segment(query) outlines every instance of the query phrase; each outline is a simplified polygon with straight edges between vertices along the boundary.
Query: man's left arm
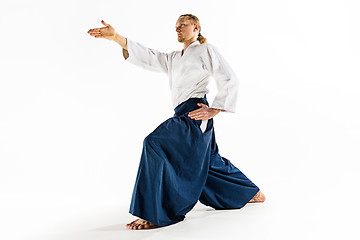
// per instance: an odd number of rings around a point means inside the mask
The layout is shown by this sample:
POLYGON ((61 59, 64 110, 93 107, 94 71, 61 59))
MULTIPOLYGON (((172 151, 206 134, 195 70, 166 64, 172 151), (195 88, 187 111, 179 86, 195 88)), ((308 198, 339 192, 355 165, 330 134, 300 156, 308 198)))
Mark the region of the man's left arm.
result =
POLYGON ((208 68, 210 73, 214 79, 217 87, 218 91, 211 105, 211 108, 219 109, 225 112, 230 112, 234 113, 236 109, 236 105, 238 92, 238 87, 239 83, 238 79, 236 75, 229 64, 221 54, 219 50, 213 45, 208 45, 208 68))

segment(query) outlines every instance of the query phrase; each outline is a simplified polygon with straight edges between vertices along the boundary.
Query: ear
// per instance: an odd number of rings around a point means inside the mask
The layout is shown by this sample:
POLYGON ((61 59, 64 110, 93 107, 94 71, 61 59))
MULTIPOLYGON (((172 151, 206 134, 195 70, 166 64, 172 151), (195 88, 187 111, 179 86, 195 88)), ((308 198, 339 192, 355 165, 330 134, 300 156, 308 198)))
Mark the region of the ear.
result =
POLYGON ((199 29, 199 24, 195 24, 195 26, 194 31, 198 31, 199 29))

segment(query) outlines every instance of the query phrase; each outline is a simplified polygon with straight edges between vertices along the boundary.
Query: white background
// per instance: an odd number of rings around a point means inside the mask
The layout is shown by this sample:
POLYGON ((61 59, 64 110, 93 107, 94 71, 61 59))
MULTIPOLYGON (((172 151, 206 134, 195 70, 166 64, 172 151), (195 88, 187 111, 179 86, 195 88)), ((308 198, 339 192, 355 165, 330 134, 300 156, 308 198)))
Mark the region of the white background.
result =
MULTIPOLYGON (((170 239, 214 239, 225 236, 243 239, 359 239, 356 220, 352 218, 359 215, 358 201, 360 128, 360 69, 360 9, 358 1, 342 0, 260 1, 188 1, 143 0, 111 1, 40 1, 0 0, 0 215, 1 239, 170 239), (113 26, 119 34, 164 52, 183 49, 175 34, 175 23, 179 15, 193 12, 201 21, 203 35, 222 52, 240 79, 240 90, 236 114, 220 113, 215 119, 215 127, 221 155, 228 158, 264 191, 267 197, 265 204, 250 204, 239 210, 227 211, 214 211, 199 204, 188 215, 184 222, 168 227, 149 231, 131 231, 123 226, 134 219, 128 212, 131 196, 144 138, 157 126, 173 114, 166 75, 143 70, 123 60, 121 47, 114 42, 104 39, 95 39, 86 33, 91 28, 102 27, 102 19, 113 26)), ((212 84, 210 100, 217 90, 212 84)))

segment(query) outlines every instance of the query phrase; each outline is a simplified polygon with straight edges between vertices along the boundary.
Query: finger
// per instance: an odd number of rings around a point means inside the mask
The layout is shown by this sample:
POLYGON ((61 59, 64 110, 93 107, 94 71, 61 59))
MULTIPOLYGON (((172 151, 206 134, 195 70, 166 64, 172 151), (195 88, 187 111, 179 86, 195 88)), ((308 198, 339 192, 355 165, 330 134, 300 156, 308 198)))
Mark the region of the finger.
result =
POLYGON ((101 35, 101 33, 97 32, 93 32, 95 33, 88 33, 92 36, 97 35, 101 35))
POLYGON ((99 34, 94 34, 96 35, 90 35, 96 38, 104 38, 104 36, 99 34))
POLYGON ((190 112, 189 111, 189 115, 194 115, 198 112, 197 111, 197 110, 190 112))
POLYGON ((200 108, 195 110, 191 112, 189 112, 190 115, 195 114, 201 112, 205 111, 204 110, 203 108, 208 108, 207 105, 200 103, 196 104, 202 108, 200 108))
POLYGON ((204 116, 202 116, 193 118, 195 120, 207 120, 208 118, 204 116))
POLYGON ((203 111, 207 111, 203 108, 199 108, 191 112, 189 112, 195 114, 205 112, 203 111))
POLYGON ((196 111, 191 112, 187 115, 191 118, 198 116, 200 112, 196 110, 196 111))
POLYGON ((90 33, 99 33, 100 31, 100 29, 98 28, 94 29, 91 29, 87 32, 90 33))
POLYGON ((199 120, 205 120, 207 115, 204 113, 198 113, 194 114, 188 116, 192 119, 199 120))
POLYGON ((207 108, 207 105, 206 105, 202 103, 198 103, 197 105, 203 108, 203 107, 206 108, 207 108))
POLYGON ((194 119, 199 115, 195 113, 190 114, 189 112, 188 116, 192 119, 194 119))
POLYGON ((101 20, 101 23, 106 26, 107 26, 107 27, 111 25, 107 24, 104 20, 101 20))
POLYGON ((98 37, 98 38, 103 37, 101 34, 91 34, 91 36, 98 37))
POLYGON ((202 117, 200 116, 205 116, 207 113, 205 110, 201 109, 202 110, 195 113, 195 117, 200 117, 198 116, 202 117))

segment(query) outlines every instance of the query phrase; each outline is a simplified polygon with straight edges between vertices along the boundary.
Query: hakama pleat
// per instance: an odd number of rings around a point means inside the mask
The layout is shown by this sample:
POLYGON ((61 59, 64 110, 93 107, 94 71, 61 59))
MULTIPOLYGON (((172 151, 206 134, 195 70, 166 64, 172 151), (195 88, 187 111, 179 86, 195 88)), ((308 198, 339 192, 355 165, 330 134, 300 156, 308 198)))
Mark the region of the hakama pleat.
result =
POLYGON ((241 208, 259 191, 258 187, 253 183, 227 159, 220 156, 216 142, 212 119, 208 120, 206 129, 204 133, 200 128, 202 121, 190 119, 188 113, 200 107, 196 103, 208 104, 205 96, 204 98, 190 98, 175 108, 175 115, 164 122, 144 139, 143 148, 129 212, 132 214, 159 226, 164 226, 173 224, 183 220, 186 214, 194 207, 198 200, 204 204, 217 209, 224 209, 241 208))

